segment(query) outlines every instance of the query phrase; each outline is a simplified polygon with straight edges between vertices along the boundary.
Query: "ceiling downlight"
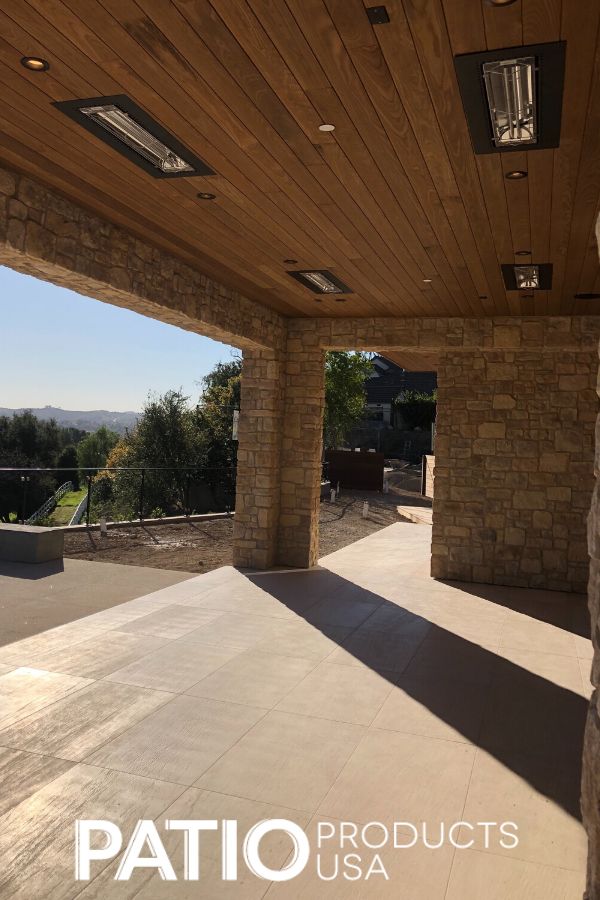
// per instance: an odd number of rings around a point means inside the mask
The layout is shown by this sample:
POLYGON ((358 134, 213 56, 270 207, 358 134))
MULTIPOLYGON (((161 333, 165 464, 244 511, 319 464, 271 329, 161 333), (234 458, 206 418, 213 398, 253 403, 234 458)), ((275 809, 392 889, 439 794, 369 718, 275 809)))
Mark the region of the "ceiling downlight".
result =
POLYGON ((20 61, 22 66, 30 71, 37 72, 45 72, 49 70, 50 66, 49 62, 43 58, 30 56, 23 56, 20 61))

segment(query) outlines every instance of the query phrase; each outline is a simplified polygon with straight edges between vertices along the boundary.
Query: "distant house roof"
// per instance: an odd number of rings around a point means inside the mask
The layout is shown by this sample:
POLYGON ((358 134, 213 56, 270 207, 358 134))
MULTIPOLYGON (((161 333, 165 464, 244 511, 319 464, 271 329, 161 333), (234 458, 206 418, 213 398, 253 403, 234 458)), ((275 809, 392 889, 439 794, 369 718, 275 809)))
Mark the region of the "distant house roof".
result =
POLYGON ((367 399, 367 403, 391 403, 402 391, 413 390, 428 393, 434 392, 437 385, 437 377, 435 372, 409 372, 382 356, 376 356, 372 358, 373 373, 365 382, 365 387, 367 399))

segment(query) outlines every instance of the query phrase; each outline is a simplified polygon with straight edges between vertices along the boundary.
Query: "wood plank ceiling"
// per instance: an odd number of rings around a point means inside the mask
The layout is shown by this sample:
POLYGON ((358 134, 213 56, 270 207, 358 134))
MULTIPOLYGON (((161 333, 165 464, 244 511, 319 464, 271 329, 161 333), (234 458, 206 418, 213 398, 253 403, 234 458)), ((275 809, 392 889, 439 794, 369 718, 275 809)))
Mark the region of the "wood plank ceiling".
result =
POLYGON ((176 254, 229 285, 288 315, 460 315, 596 313, 600 302, 574 300, 577 292, 600 292, 600 269, 592 231, 600 199, 600 3, 577 0, 520 0, 504 8, 467 0, 386 0, 390 23, 372 26, 365 11, 371 0, 43 0, 3 0, 0 13, 0 160, 40 178, 95 211, 176 254), (454 73, 454 54, 561 39, 567 42, 561 145, 556 149, 474 155, 454 73), (64 116, 51 101, 125 93, 217 172, 206 178, 156 180, 64 116), (504 289, 499 263, 526 261, 516 250, 531 250, 533 260, 554 264, 553 288, 528 299, 504 289), (355 291, 345 298, 317 297, 286 274, 286 269, 330 269, 355 291), (48 73, 33 73, 18 64, 24 55, 42 56, 51 64, 48 73), (512 182, 503 177, 508 168, 526 168, 529 178, 512 182), (217 194, 212 202, 196 198, 199 190, 217 194), (321 123, 335 124, 335 132, 320 132, 321 123))

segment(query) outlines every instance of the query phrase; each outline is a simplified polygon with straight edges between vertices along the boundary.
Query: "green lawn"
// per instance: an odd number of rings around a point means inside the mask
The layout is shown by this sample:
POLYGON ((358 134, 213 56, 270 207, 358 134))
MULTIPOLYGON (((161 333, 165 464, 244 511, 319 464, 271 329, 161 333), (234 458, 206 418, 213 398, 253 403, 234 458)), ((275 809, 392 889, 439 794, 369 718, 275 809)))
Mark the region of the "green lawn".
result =
POLYGON ((67 492, 60 500, 54 511, 46 518, 45 522, 48 526, 67 525, 74 514, 77 507, 86 493, 86 489, 81 489, 77 491, 67 492))

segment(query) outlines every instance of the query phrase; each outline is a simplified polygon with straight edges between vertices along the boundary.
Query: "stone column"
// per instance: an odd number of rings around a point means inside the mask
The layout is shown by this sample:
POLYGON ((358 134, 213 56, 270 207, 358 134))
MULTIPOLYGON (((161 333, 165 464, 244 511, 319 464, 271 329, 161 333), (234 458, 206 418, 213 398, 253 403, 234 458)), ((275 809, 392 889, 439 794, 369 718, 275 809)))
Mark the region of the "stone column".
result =
POLYGON ((305 335, 301 338, 289 334, 287 345, 284 416, 281 451, 281 486, 277 562, 282 565, 307 568, 317 564, 318 556, 319 517, 324 399, 324 353, 316 343, 307 345, 305 335))
POLYGON ((303 342, 289 335, 285 352, 249 351, 244 352, 239 429, 236 513, 234 527, 234 565, 262 569, 277 565, 305 568, 315 565, 318 557, 318 526, 324 393, 324 353, 318 349, 305 347, 303 342))
MULTIPOLYGON (((590 558, 590 574, 588 586, 588 601, 591 623, 591 635, 594 648, 594 655, 591 678, 593 689, 588 712, 584 743, 581 803, 584 823, 588 836, 588 859, 586 900, 600 900, 600 698, 599 694, 600 678, 600 480, 600 414, 596 423, 596 437, 594 467, 595 484, 588 521, 588 546, 590 558)), ((600 248, 600 217, 595 228, 600 248)), ((600 379, 597 390, 600 395, 600 379)))
MULTIPOLYGON (((589 572, 584 521, 593 489, 593 443, 597 402, 595 387, 598 364, 597 353, 584 348, 512 349, 530 340, 530 332, 541 346, 540 324, 520 321, 495 331, 495 349, 441 353, 438 374, 438 412, 436 436, 435 489, 433 508, 432 573, 434 577, 584 593, 589 572), (503 348, 510 341, 511 349, 503 348)), ((567 345, 569 323, 555 335, 567 345)))
POLYGON ((241 386, 241 405, 238 432, 238 451, 236 507, 234 526, 234 565, 260 569, 271 567, 275 561, 279 515, 281 433, 284 410, 284 375, 283 354, 266 351, 244 351, 241 386))

